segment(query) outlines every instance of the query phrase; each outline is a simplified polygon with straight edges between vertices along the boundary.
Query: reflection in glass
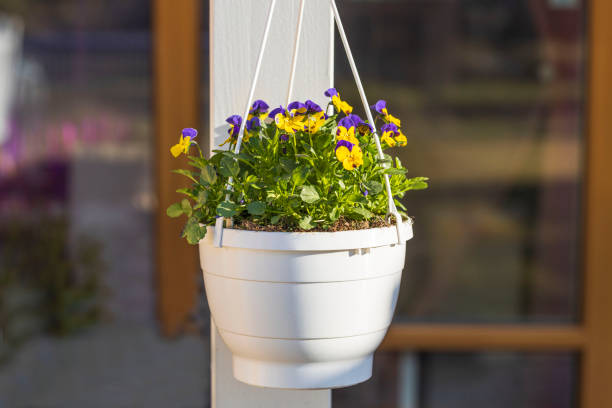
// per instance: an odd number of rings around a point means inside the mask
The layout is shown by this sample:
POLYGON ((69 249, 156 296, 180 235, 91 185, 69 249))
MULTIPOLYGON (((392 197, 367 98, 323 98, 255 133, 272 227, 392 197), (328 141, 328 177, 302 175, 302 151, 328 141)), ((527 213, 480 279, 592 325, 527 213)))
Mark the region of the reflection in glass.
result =
MULTIPOLYGON (((397 320, 495 322, 540 321, 563 322, 576 320, 580 227, 581 156, 584 148, 582 132, 585 9, 582 1, 556 2, 545 0, 506 1, 502 0, 400 1, 352 1, 341 2, 343 19, 372 104, 379 98, 387 98, 391 113, 403 119, 403 129, 410 142, 400 153, 402 161, 414 176, 431 176, 430 190, 408 194, 404 202, 415 221, 415 239, 408 243, 406 268, 398 306, 397 320)), ((346 99, 359 100, 343 54, 338 52, 336 82, 346 99)))
POLYGON ((167 406, 204 407, 207 400, 207 337, 191 335, 171 344, 159 335, 156 320, 152 238, 153 184, 150 2, 145 0, 114 0, 99 2, 0 0, 0 407, 56 407, 167 406))
POLYGON ((472 353, 380 353, 376 355, 373 376, 371 380, 355 387, 333 390, 333 408, 517 408, 540 408, 544 407, 565 408, 575 407, 575 399, 577 360, 572 354, 558 353, 522 353, 500 352, 472 353))

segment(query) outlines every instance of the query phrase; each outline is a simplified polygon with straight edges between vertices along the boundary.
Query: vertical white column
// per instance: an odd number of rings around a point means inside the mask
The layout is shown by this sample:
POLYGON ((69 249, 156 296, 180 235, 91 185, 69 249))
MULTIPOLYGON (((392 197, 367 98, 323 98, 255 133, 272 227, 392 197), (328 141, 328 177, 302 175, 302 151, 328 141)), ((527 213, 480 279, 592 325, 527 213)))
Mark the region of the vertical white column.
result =
MULTIPOLYGON (((270 0, 210 0, 210 145, 213 150, 227 138, 227 125, 224 119, 233 114, 241 114, 249 91, 270 0)), ((211 327, 211 376, 212 408, 307 408, 331 408, 331 390, 301 391, 265 389, 249 386, 234 380, 232 373, 231 355, 212 322, 211 327)), ((300 48, 293 92, 293 100, 311 99, 323 106, 328 102, 323 92, 333 84, 333 20, 328 0, 308 0, 305 5, 300 48)), ((268 102, 272 108, 285 103, 290 73, 292 50, 299 7, 299 0, 285 0, 277 2, 274 18, 255 96, 268 102)))

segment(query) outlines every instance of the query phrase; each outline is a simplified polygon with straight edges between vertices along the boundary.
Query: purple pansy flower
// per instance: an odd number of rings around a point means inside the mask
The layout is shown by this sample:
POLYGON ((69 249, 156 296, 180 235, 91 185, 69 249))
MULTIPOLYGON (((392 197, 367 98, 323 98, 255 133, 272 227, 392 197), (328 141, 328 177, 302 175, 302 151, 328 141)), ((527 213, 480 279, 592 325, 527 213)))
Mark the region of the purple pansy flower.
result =
POLYGON ((262 100, 256 100, 253 104, 250 113, 256 114, 259 113, 266 113, 269 107, 267 103, 262 100))
POLYGON ((351 127, 357 127, 358 131, 364 134, 369 133, 367 132, 372 132, 373 128, 367 123, 361 119, 358 115, 354 114, 349 114, 349 115, 341 119, 338 123, 339 126, 342 126, 348 129, 351 127))
POLYGON ((383 134, 387 132, 393 132, 395 137, 396 136, 399 135, 398 127, 395 124, 391 123, 386 123, 388 124, 384 124, 381 128, 381 131, 383 134))
POLYGON ((349 151, 352 151, 354 144, 348 141, 344 140, 339 140, 337 143, 335 150, 342 146, 346 147, 349 151))
POLYGON ((380 100, 376 102, 376 104, 371 106, 371 108, 380 114, 383 114, 383 109, 386 109, 386 101, 384 100, 380 100))
POLYGON ((355 125, 355 126, 359 126, 360 124, 364 122, 358 115, 354 114, 349 114, 348 117, 352 120, 355 125))
POLYGON ((192 128, 183 128, 181 134, 182 132, 182 136, 187 137, 188 137, 192 140, 193 139, 197 136, 198 132, 196 129, 192 128))
POLYGON ((338 96, 338 93, 336 89, 334 88, 330 88, 326 91, 325 91, 324 95, 331 98, 334 96, 338 96))
POLYGON ((247 121, 246 123, 246 127, 247 131, 251 131, 252 129, 261 127, 261 125, 260 121, 258 117, 254 116, 254 117, 247 121))
POLYGON ((227 131, 232 135, 230 136, 237 136, 239 131, 240 126, 242 122, 242 120, 241 116, 237 115, 232 115, 226 119, 226 122, 231 125, 231 129, 227 131))
POLYGON ((369 193, 367 189, 363 192, 364 197, 367 197, 369 193))
POLYGON ((352 119, 351 118, 347 116, 338 121, 338 126, 341 126, 347 129, 347 130, 351 128, 356 126, 352 119))
POLYGON ((269 118, 274 119, 277 114, 282 113, 280 114, 285 114, 286 112, 286 111, 282 106, 282 105, 277 108, 276 108, 271 111, 270 112, 268 116, 269 118))
POLYGON ((322 111, 322 109, 319 105, 314 102, 310 100, 306 100, 305 102, 305 106, 307 109, 308 113, 317 113, 322 111))
POLYGON ((360 126, 360 125, 365 122, 357 115, 355 114, 349 114, 346 118, 350 120, 353 124, 356 127, 360 126))
POLYGON ((307 111, 306 105, 300 102, 296 101, 294 101, 288 105, 288 110, 291 111, 295 110, 299 113, 303 113, 307 111))

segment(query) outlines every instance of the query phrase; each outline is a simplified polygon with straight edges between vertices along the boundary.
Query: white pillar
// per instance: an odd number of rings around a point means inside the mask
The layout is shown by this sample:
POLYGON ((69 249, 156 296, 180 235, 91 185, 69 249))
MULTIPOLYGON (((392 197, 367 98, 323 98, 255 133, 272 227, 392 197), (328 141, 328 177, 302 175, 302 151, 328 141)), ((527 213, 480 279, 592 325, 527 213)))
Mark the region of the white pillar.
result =
MULTIPOLYGON (((215 148, 227 138, 227 125, 224 119, 233 114, 242 115, 254 71, 270 0, 210 0, 210 147, 215 148)), ((331 390, 301 391, 265 389, 246 385, 235 380, 232 374, 231 355, 212 322, 211 327, 211 377, 212 408, 307 408, 331 408, 331 390)), ((333 20, 328 0, 307 0, 305 6, 301 41, 292 100, 311 99, 323 106, 328 102, 322 93, 333 84, 333 20)), ((277 2, 274 18, 255 96, 268 102, 272 108, 285 103, 299 6, 299 0, 283 0, 277 2)))

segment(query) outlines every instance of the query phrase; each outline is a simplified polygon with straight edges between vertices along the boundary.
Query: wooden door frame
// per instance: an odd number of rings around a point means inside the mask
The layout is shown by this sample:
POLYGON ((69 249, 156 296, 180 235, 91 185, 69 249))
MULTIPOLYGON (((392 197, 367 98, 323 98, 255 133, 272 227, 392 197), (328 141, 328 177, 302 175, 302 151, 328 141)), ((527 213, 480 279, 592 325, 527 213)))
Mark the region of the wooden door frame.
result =
POLYGON ((185 156, 175 159, 169 153, 169 147, 177 142, 181 129, 187 127, 199 128, 200 72, 200 0, 153 0, 153 80, 155 139, 155 168, 157 203, 155 215, 155 249, 158 316, 163 334, 170 337, 177 336, 183 329, 196 302, 198 262, 197 247, 189 245, 180 236, 183 220, 169 219, 164 210, 178 200, 176 189, 185 187, 184 177, 171 173, 172 169, 185 167, 187 162, 185 156))
POLYGON ((583 329, 586 335, 586 346, 582 353, 581 390, 581 408, 595 408, 612 407, 612 388, 609 383, 612 376, 612 196, 612 108, 612 11, 612 3, 608 0, 591 0, 588 18, 589 34, 587 125, 586 195, 585 210, 585 231, 584 300, 583 329))
MULTIPOLYGON (((393 324, 383 344, 385 350, 497 350, 530 351, 564 350, 579 353, 581 357, 581 408, 612 407, 612 390, 608 383, 612 375, 612 305, 612 223, 612 158, 612 71, 612 3, 608 0, 591 0, 588 5, 587 41, 588 47, 585 183, 584 218, 583 320, 576 325, 477 325, 393 324)), ((198 127, 200 76, 199 66, 200 0, 153 0, 154 51, 153 55, 156 141, 156 187, 158 207, 156 214, 156 249, 158 309, 163 334, 173 336, 180 332, 194 304, 196 293, 197 250, 179 241, 180 222, 166 218, 164 209, 176 199, 174 190, 180 186, 180 178, 170 174, 169 170, 184 164, 171 158, 167 149, 175 140, 181 128, 187 126, 198 127)))

